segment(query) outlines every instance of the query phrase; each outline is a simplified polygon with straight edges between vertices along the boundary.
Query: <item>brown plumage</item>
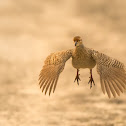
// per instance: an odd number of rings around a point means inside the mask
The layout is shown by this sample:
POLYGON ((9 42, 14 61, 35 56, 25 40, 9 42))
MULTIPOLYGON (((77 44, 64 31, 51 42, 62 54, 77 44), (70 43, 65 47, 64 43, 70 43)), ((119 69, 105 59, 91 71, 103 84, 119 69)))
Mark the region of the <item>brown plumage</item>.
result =
POLYGON ((50 54, 46 59, 44 63, 45 63, 40 73, 39 77, 39 81, 40 87, 42 90, 42 92, 45 91, 45 95, 49 90, 49 94, 50 96, 52 89, 54 93, 57 84, 60 73, 63 71, 66 61, 70 58, 72 58, 72 63, 73 67, 77 69, 77 75, 75 79, 75 81, 77 80, 78 85, 80 80, 79 75, 79 70, 82 68, 89 68, 90 70, 90 81, 89 79, 90 87, 91 89, 92 85, 93 82, 95 86, 95 84, 92 75, 92 70, 97 64, 97 71, 100 76, 101 90, 102 88, 103 93, 107 92, 109 98, 111 97, 111 93, 115 98, 117 94, 118 95, 120 96, 121 91, 123 93, 126 88, 126 73, 125 68, 123 64, 117 60, 110 57, 106 55, 85 47, 82 42, 82 41, 81 37, 77 36, 73 39, 75 43, 75 49, 71 49, 66 51, 63 51, 55 53, 50 54))

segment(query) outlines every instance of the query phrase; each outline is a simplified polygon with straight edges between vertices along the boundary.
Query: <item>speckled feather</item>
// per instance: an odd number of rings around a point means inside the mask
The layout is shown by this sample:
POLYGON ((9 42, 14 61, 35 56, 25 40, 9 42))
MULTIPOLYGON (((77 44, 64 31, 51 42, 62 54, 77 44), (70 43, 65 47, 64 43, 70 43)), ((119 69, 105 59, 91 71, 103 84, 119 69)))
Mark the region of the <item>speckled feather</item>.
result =
POLYGON ((106 93, 104 92, 107 92, 109 99, 111 96, 111 92, 113 96, 116 97, 116 94, 120 96, 120 92, 122 92, 123 93, 126 88, 126 73, 124 64, 119 61, 108 56, 104 54, 100 53, 97 51, 92 50, 92 56, 95 60, 97 65, 97 71, 100 76, 101 87, 104 94, 106 93))
POLYGON ((45 89, 45 95, 49 89, 49 96, 51 93, 53 87, 53 91, 54 93, 57 83, 60 73, 63 71, 65 64, 65 63, 72 55, 72 51, 74 50, 66 50, 68 51, 63 51, 55 53, 50 54, 46 59, 44 63, 45 63, 41 71, 39 76, 39 80, 40 88, 42 88, 42 93, 45 89))

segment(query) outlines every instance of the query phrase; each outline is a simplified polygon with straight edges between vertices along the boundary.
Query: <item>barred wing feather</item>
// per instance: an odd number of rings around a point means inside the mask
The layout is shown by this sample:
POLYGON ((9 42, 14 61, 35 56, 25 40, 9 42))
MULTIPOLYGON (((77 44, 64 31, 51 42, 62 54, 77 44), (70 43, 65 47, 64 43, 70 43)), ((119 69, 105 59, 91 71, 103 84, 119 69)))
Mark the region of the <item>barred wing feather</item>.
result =
POLYGON ((56 88, 57 82, 60 74, 63 70, 65 65, 65 63, 72 55, 72 50, 66 50, 68 51, 64 51, 50 54, 46 59, 44 63, 45 63, 40 73, 39 78, 39 83, 41 90, 42 88, 42 93, 44 90, 46 95, 47 91, 49 91, 49 95, 51 94, 52 88, 53 90, 53 94, 56 88))
POLYGON ((118 95, 120 96, 120 92, 122 92, 123 93, 126 88, 126 73, 125 69, 124 64, 117 60, 110 57, 106 55, 93 50, 92 56, 96 61, 97 67, 97 71, 100 76, 100 80, 101 86, 103 93, 107 92, 109 98, 111 97, 111 93, 115 98, 117 94, 118 95))

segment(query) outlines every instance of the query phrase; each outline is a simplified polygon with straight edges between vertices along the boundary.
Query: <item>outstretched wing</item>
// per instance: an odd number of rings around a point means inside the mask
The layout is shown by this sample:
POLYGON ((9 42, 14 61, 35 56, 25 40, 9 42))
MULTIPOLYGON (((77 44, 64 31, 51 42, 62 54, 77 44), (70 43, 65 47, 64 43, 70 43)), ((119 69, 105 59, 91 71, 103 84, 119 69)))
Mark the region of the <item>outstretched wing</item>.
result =
POLYGON ((111 96, 111 92, 113 96, 116 97, 116 94, 120 96, 120 92, 122 92, 123 93, 126 88, 126 73, 125 69, 124 64, 115 59, 112 58, 96 51, 93 51, 92 56, 96 61, 97 67, 97 71, 100 76, 100 80, 101 86, 103 93, 107 92, 109 99, 111 96))
POLYGON ((39 78, 39 83, 41 90, 42 88, 42 93, 45 89, 45 95, 49 89, 49 96, 53 88, 53 93, 54 93, 57 83, 60 73, 63 71, 65 64, 65 63, 72 55, 72 50, 66 50, 68 51, 64 51, 50 54, 46 59, 44 63, 45 63, 40 73, 39 78))

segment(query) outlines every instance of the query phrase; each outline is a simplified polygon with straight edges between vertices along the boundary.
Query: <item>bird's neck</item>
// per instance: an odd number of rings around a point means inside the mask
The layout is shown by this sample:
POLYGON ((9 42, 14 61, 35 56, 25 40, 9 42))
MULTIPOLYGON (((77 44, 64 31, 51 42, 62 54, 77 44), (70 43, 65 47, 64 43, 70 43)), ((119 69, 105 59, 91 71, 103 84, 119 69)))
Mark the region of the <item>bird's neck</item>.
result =
POLYGON ((81 45, 76 47, 75 50, 76 52, 80 52, 84 50, 84 48, 85 48, 83 44, 81 45))

